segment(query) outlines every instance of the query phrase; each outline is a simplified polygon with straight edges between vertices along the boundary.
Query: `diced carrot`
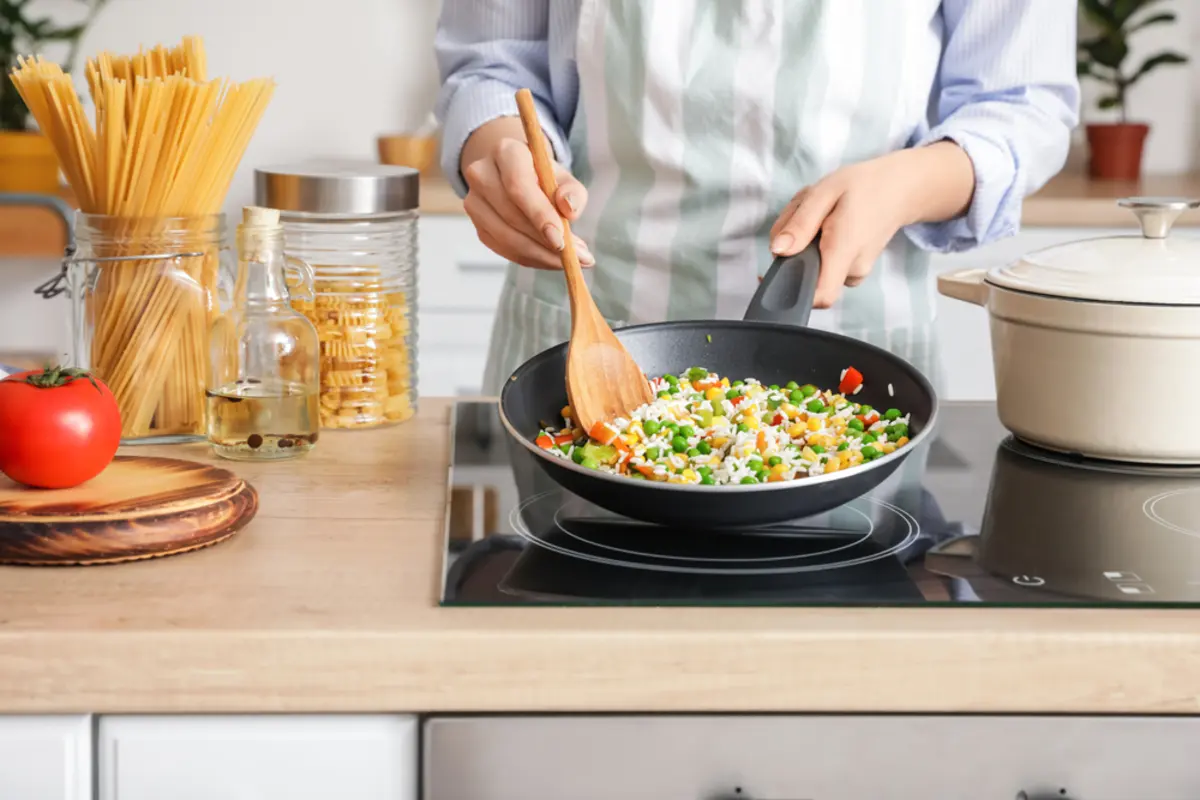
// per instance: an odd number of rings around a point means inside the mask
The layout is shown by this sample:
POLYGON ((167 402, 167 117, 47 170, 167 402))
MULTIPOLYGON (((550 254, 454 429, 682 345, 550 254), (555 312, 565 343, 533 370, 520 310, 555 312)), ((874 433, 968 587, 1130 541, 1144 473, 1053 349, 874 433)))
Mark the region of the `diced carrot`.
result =
POLYGON ((730 401, 733 406, 737 406, 746 399, 744 395, 740 395, 731 399, 730 401))
POLYGON ((703 391, 720 385, 720 381, 716 379, 702 379, 692 384, 693 388, 699 391, 703 391))
POLYGON ((574 440, 574 438, 570 432, 567 432, 556 435, 553 439, 554 444, 560 445, 571 444, 574 440))
POLYGON ((542 449, 547 450, 553 449, 554 444, 553 440, 548 434, 542 433, 535 439, 535 443, 542 449))
POLYGON ((596 422, 588 433, 590 438, 604 445, 612 444, 619 434, 613 427, 604 422, 596 422))
POLYGON ((867 415, 858 415, 857 418, 863 423, 866 428, 870 428, 874 424, 879 421, 880 417, 876 411, 872 410, 867 415))
POLYGON ((654 476, 654 470, 652 466, 643 464, 641 465, 636 465, 635 469, 645 477, 650 478, 654 476))
POLYGON ((618 436, 614 438, 611 444, 617 451, 624 454, 630 454, 630 446, 618 436))
POLYGON ((863 384, 863 376, 857 369, 851 366, 844 371, 839 384, 839 390, 843 395, 847 395, 851 394, 863 384))
POLYGON ((767 448, 767 439, 765 431, 760 430, 756 438, 756 445, 760 453, 765 452, 767 448))

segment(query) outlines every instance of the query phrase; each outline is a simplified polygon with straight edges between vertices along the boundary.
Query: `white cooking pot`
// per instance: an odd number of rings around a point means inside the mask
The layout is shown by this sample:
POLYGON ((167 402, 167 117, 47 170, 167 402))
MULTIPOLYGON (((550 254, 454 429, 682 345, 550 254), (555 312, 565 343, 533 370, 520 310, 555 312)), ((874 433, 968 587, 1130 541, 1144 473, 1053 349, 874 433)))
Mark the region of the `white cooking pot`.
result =
POLYGON ((990 270, 968 270, 939 276, 938 287, 941 294, 987 308, 989 313, 998 409, 1002 423, 1017 436, 1046 448, 1098 458, 1137 463, 1200 464, 1200 430, 1193 409, 1200 400, 1200 240, 1187 236, 1168 236, 1172 224, 1184 210, 1200 207, 1200 201, 1178 198, 1128 198, 1118 202, 1138 215, 1143 234, 1086 240, 1054 246, 1030 254, 1012 265, 990 270))

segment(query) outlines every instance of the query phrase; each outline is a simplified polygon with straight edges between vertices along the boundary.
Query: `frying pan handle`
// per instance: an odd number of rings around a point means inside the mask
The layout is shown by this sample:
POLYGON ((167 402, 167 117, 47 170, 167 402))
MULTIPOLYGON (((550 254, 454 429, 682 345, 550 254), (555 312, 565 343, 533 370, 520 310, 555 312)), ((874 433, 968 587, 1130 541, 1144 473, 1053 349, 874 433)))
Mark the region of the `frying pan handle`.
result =
POLYGON ((782 323, 802 327, 807 326, 812 310, 820 269, 819 234, 808 247, 794 256, 776 258, 762 280, 745 313, 744 320, 782 323))

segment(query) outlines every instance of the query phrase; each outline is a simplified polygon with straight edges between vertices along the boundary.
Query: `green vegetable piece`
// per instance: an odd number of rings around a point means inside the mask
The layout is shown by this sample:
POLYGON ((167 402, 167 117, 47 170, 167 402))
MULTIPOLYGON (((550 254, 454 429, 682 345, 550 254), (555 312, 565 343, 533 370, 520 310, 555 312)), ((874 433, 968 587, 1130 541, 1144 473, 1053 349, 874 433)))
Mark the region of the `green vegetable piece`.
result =
POLYGON ((822 454, 826 452, 824 447, 821 445, 814 444, 809 446, 814 452, 818 454, 822 454))
POLYGON ((572 449, 572 445, 568 443, 569 444, 562 444, 558 445, 558 448, 562 453, 567 454, 571 453, 572 449))
POLYGON ((786 390, 793 391, 799 389, 799 385, 794 381, 789 381, 785 386, 786 390))
POLYGON ((647 436, 652 436, 660 430, 661 424, 655 420, 647 420, 642 423, 642 427, 647 436))
POLYGON ((582 447, 585 462, 589 458, 602 463, 610 463, 616 460, 617 454, 615 447, 608 445, 601 445, 589 442, 582 447))
POLYGON ((799 405, 803 403, 805 399, 805 395, 798 389, 792 391, 789 395, 788 400, 794 405, 799 405))
POLYGON ((837 446, 837 451, 842 451, 847 450, 849 446, 847 442, 842 442, 837 446))
POLYGON ((865 426, 863 422, 857 418, 853 418, 848 421, 847 425, 848 429, 861 432, 865 430, 865 426))
POLYGON ((693 367, 688 370, 686 374, 689 381, 697 381, 702 380, 707 377, 709 373, 707 369, 700 367, 693 367))
POLYGON ((760 482, 758 478, 750 476, 747 476, 741 479, 740 483, 744 485, 750 485, 757 484, 760 482))
POLYGON ((889 421, 893 421, 900 418, 902 414, 897 408, 892 408, 887 410, 884 414, 884 419, 889 421))
POLYGON ((780 386, 777 384, 772 384, 767 387, 772 391, 776 391, 776 392, 780 391, 780 386))
POLYGON ((665 428, 673 432, 677 431, 679 427, 678 423, 673 420, 668 420, 661 425, 665 428))
POLYGON ((733 400, 741 395, 740 391, 734 388, 732 388, 725 392, 725 399, 732 401, 733 400))
POLYGON ((782 458, 778 456, 770 456, 767 463, 771 466, 776 466, 782 464, 782 458))
POLYGON ((711 476, 712 472, 711 468, 706 466, 702 466, 696 471, 702 476, 711 476))
POLYGON ((807 384, 799 388, 805 398, 810 397, 817 394, 819 390, 818 391, 817 387, 811 384, 807 384))
POLYGON ((769 398, 767 404, 769 409, 773 410, 777 410, 781 405, 783 401, 781 398, 771 397, 773 398, 769 398))
POLYGON ((683 425, 678 428, 678 435, 686 439, 695 435, 695 429, 690 425, 683 425))
POLYGON ((595 470, 600 468, 601 464, 598 460, 589 456, 585 456, 580 463, 582 467, 595 470))
POLYGON ((908 426, 902 423, 900 423, 888 427, 887 431, 889 440, 894 441, 900 438, 908 435, 908 426))
POLYGON ((711 426, 714 414, 713 411, 707 408, 701 408, 695 413, 699 418, 699 422, 702 427, 706 428, 711 426))
POLYGON ((742 433, 748 432, 750 430, 749 425, 743 422, 738 424, 736 430, 742 433))
POLYGON ((683 453, 689 448, 686 440, 683 436, 676 435, 672 441, 672 449, 677 453, 683 453))
POLYGON ((657 460, 661 455, 661 451, 659 447, 655 446, 650 446, 644 452, 644 457, 649 460, 657 460))
POLYGON ((736 380, 731 383, 732 388, 733 387, 740 387, 744 385, 744 381, 740 380, 736 380))
POLYGON ((662 390, 657 393, 657 397, 661 399, 671 398, 671 393, 667 390, 662 390))
POLYGON ((667 374, 662 377, 668 384, 673 385, 677 385, 679 381, 678 377, 672 374, 667 374))
POLYGON ((698 443, 696 450, 697 449, 701 455, 708 455, 712 453, 712 448, 709 442, 703 440, 698 443))
POLYGON ((703 485, 715 485, 716 483, 715 479, 710 476, 702 476, 700 483, 703 485))
POLYGON ((687 456, 690 458, 695 458, 701 455, 700 451, 696 448, 692 448, 687 451, 687 456))
POLYGON ((575 448, 571 454, 572 460, 577 464, 581 464, 585 457, 584 454, 583 448, 575 448))
POLYGON ((814 399, 809 401, 805 407, 810 413, 823 413, 826 409, 825 403, 818 399, 814 399))
POLYGON ((865 460, 872 460, 880 456, 882 452, 871 446, 864 446, 861 451, 865 460))
POLYGON ((874 434, 867 432, 862 436, 862 440, 864 444, 870 444, 874 443, 879 440, 874 434))

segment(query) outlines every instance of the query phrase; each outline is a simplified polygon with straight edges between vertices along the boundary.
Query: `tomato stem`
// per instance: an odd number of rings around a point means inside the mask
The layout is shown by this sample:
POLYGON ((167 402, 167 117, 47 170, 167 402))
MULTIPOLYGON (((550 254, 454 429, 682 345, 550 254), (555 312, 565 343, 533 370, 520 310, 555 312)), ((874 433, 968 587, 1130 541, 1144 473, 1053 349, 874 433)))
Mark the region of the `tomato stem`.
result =
POLYGON ((76 368, 63 367, 47 364, 42 372, 29 374, 24 380, 28 384, 37 388, 55 388, 63 386, 79 379, 87 379, 99 393, 99 386, 93 377, 87 371, 76 368))

